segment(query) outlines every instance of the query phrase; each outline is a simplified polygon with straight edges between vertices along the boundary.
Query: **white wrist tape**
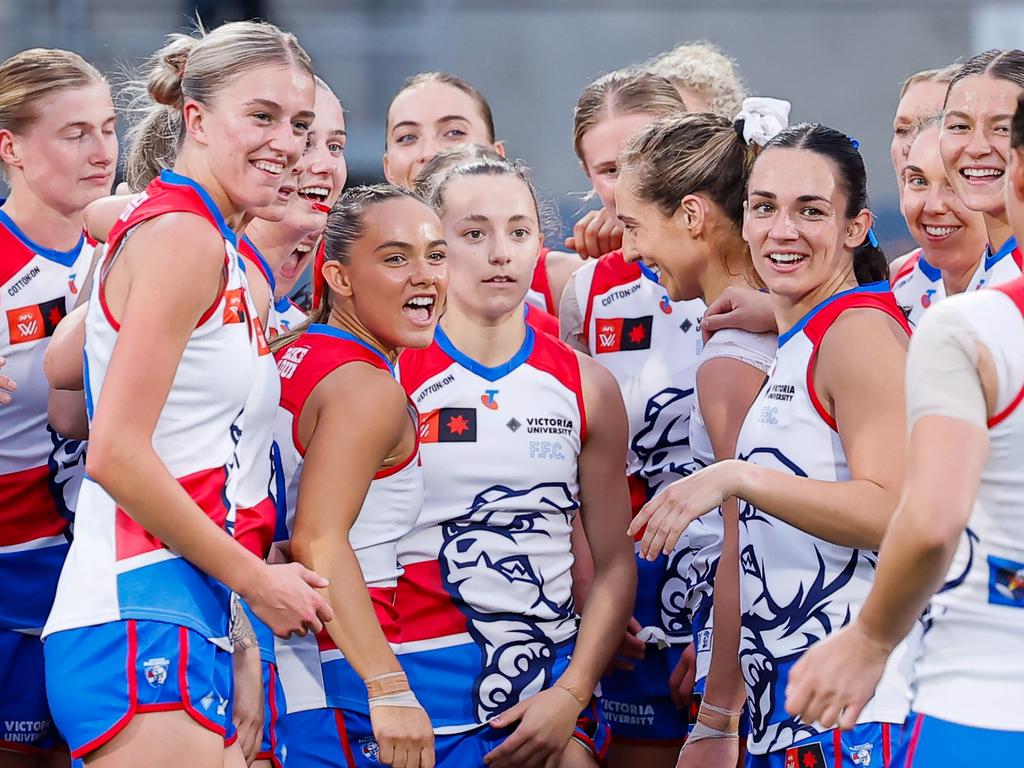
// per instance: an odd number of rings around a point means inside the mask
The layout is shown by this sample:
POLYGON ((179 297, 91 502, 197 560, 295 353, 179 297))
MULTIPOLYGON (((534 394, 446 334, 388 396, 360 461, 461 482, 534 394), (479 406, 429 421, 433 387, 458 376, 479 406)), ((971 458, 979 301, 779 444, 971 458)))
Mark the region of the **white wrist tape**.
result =
POLYGON ((707 739, 729 739, 738 738, 738 730, 729 732, 710 727, 699 721, 697 721, 694 726, 686 741, 686 745, 707 739))
POLYGON ((372 697, 368 698, 369 709, 371 710, 377 707, 399 707, 424 709, 411 689, 403 692, 372 697))

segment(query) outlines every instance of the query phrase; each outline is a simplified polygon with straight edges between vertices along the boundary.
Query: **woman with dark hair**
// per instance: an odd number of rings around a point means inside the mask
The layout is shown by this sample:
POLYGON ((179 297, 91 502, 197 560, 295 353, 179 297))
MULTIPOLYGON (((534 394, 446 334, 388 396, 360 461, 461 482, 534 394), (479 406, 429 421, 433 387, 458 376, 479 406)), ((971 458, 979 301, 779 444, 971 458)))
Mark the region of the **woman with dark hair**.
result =
MULTIPOLYGON (((1024 445, 1024 347, 1024 277, 996 288, 951 298, 925 316, 910 345, 908 367, 909 462, 906 487, 880 553, 876 580, 856 621, 807 653, 791 674, 786 703, 789 712, 828 726, 850 727, 872 695, 890 654, 930 602, 931 617, 914 670, 914 698, 908 736, 894 763, 899 766, 992 765, 1024 751, 1024 663, 1018 649, 1024 632, 1024 587, 1024 527, 1020 513, 1024 500, 1020 458, 1024 445)), ((1011 125, 1011 144, 1006 171, 1006 211, 1014 232, 1024 235, 1024 107, 1019 100, 1011 125)))
MULTIPOLYGON (((901 680, 889 677, 855 729, 840 733, 789 716, 780 706, 790 668, 812 644, 851 621, 873 581, 877 549, 902 488, 904 423, 903 372, 909 327, 887 286, 885 257, 874 240, 863 160, 849 136, 817 124, 800 124, 775 136, 756 160, 749 176, 743 231, 757 271, 767 288, 780 334, 776 363, 743 423, 736 445, 736 460, 721 461, 673 484, 638 513, 629 532, 642 533, 641 550, 649 559, 671 550, 689 522, 735 497, 739 500, 740 610, 739 660, 746 686, 751 728, 749 766, 784 766, 787 761, 841 764, 846 751, 864 748, 885 756, 908 710, 901 680)), ((703 738, 734 738, 737 713, 723 708, 716 723, 705 722, 703 738)), ((725 639, 716 631, 716 648, 725 639)))
POLYGON ((401 628, 393 601, 400 571, 395 543, 410 529, 420 512, 423 490, 416 411, 396 379, 394 368, 400 349, 429 345, 447 285, 446 247, 438 217, 409 191, 386 184, 349 190, 333 208, 326 225, 322 298, 309 323, 274 340, 281 379, 281 402, 274 428, 281 453, 278 482, 287 504, 288 549, 295 560, 319 568, 330 582, 323 592, 338 616, 318 634, 277 643, 277 662, 288 711, 281 721, 289 766, 349 768, 380 763, 405 768, 432 768, 435 762, 430 721, 411 689, 394 651, 401 628))

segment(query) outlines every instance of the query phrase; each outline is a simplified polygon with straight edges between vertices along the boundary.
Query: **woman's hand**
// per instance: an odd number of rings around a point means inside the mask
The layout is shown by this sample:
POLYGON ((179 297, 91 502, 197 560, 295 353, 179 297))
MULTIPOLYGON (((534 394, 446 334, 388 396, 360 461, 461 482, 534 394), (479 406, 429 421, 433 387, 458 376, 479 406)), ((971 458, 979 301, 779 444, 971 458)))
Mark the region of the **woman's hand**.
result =
POLYGON ((662 553, 667 555, 672 552, 679 538, 691 521, 720 506, 726 498, 734 495, 746 463, 736 460, 728 460, 713 464, 671 484, 642 508, 633 519, 627 531, 632 537, 646 526, 640 548, 642 556, 653 562, 662 553))
POLYGON ((563 752, 573 734, 582 707, 574 695, 566 689, 556 685, 521 702, 490 722, 491 727, 504 728, 518 723, 515 729, 504 742, 484 757, 484 763, 495 768, 557 768, 563 752))
POLYGON ((433 732, 428 716, 422 707, 378 705, 371 708, 370 717, 373 734, 379 749, 378 758, 381 763, 396 768, 433 768, 435 761, 433 732))
MULTIPOLYGON (((12 379, 4 375, 0 374, 0 405, 5 405, 10 403, 12 398, 11 394, 16 390, 17 386, 16 382, 12 379)), ((0 369, 2 369, 6 362, 6 358, 0 357, 0 369)))
POLYGON ((603 208, 587 212, 575 225, 573 229, 573 235, 566 239, 565 246, 585 259, 596 258, 622 247, 624 229, 618 219, 609 215, 606 209, 603 208))
POLYGON ((786 690, 785 710, 807 723, 819 723, 826 728, 850 729, 855 725, 861 712, 873 695, 892 649, 887 643, 871 637, 857 620, 846 627, 811 647, 791 670, 786 690))
POLYGON ((259 752, 262 742, 264 715, 264 702, 260 654, 258 645, 241 646, 236 643, 232 659, 234 678, 232 716, 238 735, 238 740, 247 764, 251 765, 259 752))
POLYGON ((768 332, 777 333, 777 325, 768 294, 751 289, 734 286, 729 286, 723 292, 706 310, 701 322, 701 330, 705 344, 715 332, 724 328, 735 328, 757 333, 768 332))
POLYGON ((681 750, 677 764, 677 768, 735 768, 738 761, 739 745, 737 736, 730 738, 713 738, 703 739, 692 743, 687 742, 681 750))
POLYGON ((259 582, 253 590, 243 593, 244 598, 254 613, 279 637, 288 638, 293 632, 303 636, 309 631, 316 633, 322 629, 323 623, 330 621, 334 615, 331 608, 316 590, 328 587, 327 580, 298 563, 279 565, 263 565, 259 582))

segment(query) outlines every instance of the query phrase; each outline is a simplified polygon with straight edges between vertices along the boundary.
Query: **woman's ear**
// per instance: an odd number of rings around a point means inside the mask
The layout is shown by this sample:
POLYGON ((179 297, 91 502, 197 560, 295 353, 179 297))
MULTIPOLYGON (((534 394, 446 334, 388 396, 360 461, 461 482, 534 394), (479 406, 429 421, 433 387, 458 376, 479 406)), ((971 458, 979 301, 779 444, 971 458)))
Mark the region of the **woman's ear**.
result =
POLYGON ((505 158, 507 157, 505 144, 503 140, 498 140, 493 144, 493 149, 500 157, 505 158))
POLYGON ((873 225, 873 213, 868 209, 863 209, 848 223, 844 242, 845 246, 852 250, 862 245, 867 238, 868 232, 873 225))
POLYGON ((699 195, 686 195, 681 201, 673 216, 676 223, 684 229, 690 237, 695 239, 701 236, 707 224, 707 209, 705 201, 699 195))
POLYGON ((209 142, 205 129, 205 110, 199 103, 190 99, 185 101, 182 112, 182 120, 186 131, 194 140, 203 145, 207 145, 209 142))
POLYGON ((321 271, 327 291, 328 290, 345 298, 351 298, 353 294, 351 281, 346 266, 337 260, 328 260, 324 262, 321 271))

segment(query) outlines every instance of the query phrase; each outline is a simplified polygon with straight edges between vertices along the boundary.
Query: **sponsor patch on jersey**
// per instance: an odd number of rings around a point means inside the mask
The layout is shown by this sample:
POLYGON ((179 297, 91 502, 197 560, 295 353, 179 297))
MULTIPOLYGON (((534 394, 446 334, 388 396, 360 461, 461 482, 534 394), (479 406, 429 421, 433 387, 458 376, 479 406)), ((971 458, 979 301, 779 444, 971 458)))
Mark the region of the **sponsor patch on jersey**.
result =
POLYGON ((808 745, 788 748, 785 753, 785 768, 828 768, 823 749, 821 743, 816 743, 808 745))
POLYGON ((223 324, 229 324, 248 322, 248 317, 243 288, 234 288, 226 291, 224 295, 225 301, 223 315, 223 324))
POLYGON ((650 349, 653 323, 653 316, 648 315, 635 318, 603 318, 596 321, 597 354, 650 349))
POLYGON ((990 556, 986 557, 989 567, 989 597, 988 602, 992 604, 1018 608, 1024 608, 1024 564, 1007 559, 990 556))
POLYGON ((66 306, 64 296, 53 300, 34 305, 7 310, 7 315, 10 343, 15 344, 31 342, 52 336, 57 325, 66 314, 66 306))
POLYGON ((420 419, 420 439, 422 443, 477 442, 477 431, 476 410, 472 408, 442 408, 421 414, 420 419))

